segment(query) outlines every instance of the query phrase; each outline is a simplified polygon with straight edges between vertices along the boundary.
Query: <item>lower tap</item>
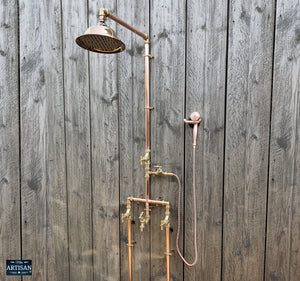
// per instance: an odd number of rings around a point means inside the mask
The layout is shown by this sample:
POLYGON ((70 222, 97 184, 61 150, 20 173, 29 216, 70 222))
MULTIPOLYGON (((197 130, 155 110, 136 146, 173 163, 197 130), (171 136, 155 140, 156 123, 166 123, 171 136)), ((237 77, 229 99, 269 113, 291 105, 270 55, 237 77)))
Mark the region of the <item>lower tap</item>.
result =
POLYGON ((150 216, 144 216, 144 212, 141 212, 140 217, 139 215, 140 224, 141 222, 140 227, 140 231, 142 232, 146 224, 148 224, 149 220, 150 220, 150 216))
POLYGON ((121 217, 122 223, 123 223, 125 219, 129 219, 130 220, 132 219, 131 212, 131 201, 129 197, 127 200, 127 208, 125 213, 124 214, 123 213, 121 217))
POLYGON ((169 204, 167 205, 166 206, 165 218, 162 220, 161 221, 161 225, 160 223, 161 229, 162 231, 163 229, 163 227, 170 227, 170 206, 169 204))

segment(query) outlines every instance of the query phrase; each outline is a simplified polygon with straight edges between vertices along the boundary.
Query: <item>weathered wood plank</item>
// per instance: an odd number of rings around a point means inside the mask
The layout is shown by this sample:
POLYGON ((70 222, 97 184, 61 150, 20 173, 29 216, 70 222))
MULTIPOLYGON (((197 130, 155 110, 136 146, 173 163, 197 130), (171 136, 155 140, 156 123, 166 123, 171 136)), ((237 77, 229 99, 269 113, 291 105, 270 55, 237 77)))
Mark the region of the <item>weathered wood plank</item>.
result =
MULTIPOLYGON (((101 280, 116 281, 120 279, 119 222, 119 160, 118 137, 118 102, 117 79, 117 56, 97 54, 89 52, 90 64, 90 88, 91 110, 91 130, 92 164, 93 218, 93 244, 94 280, 101 280)), ((101 7, 98 6, 98 1, 89 1, 89 26, 98 24, 98 18, 99 8, 103 7, 115 11, 116 1, 101 1, 101 7)), ((108 26, 114 26, 114 23, 107 19, 108 26)))
POLYGON ((70 280, 75 281, 84 280, 89 281, 93 279, 93 248, 92 214, 91 177, 90 140, 90 122, 88 60, 88 52, 76 45, 75 38, 83 33, 87 27, 87 1, 62 1, 63 19, 62 26, 64 43, 63 47, 64 59, 64 80, 65 102, 65 124, 66 136, 67 186, 68 208, 69 246, 70 280))
POLYGON ((0 262, 1 266, 0 275, 0 281, 12 280, 16 281, 21 279, 20 277, 6 276, 5 266, 7 259, 17 259, 21 258, 20 224, 20 192, 19 141, 19 97, 18 86, 19 82, 18 55, 18 16, 17 1, 8 1, 4 4, 0 4, 0 227, 0 262))
POLYGON ((20 6, 20 20, 25 23, 20 26, 20 50, 21 63, 20 84, 21 106, 21 144, 22 152, 21 156, 22 164, 22 229, 23 253, 22 258, 33 260, 33 277, 26 277, 26 280, 56 280, 62 278, 68 281, 69 273, 67 231, 66 193, 65 179, 64 130, 63 97, 62 86, 63 82, 61 44, 60 1, 21 1, 20 6), (33 39, 32 34, 31 30, 35 30, 33 39))
MULTIPOLYGON (((203 120, 199 128, 198 139, 198 144, 196 152, 196 186, 198 219, 197 224, 198 263, 194 268, 185 267, 184 280, 221 280, 222 232, 222 205, 223 171, 224 127, 225 93, 226 47, 227 23, 227 3, 223 1, 187 1, 187 49, 186 72, 187 77, 186 92, 186 117, 194 111, 198 111, 203 120)), ((192 134, 193 130, 187 126, 186 130, 185 167, 186 171, 185 190, 185 258, 190 262, 194 259, 194 227, 192 177, 192 134)))
POLYGON ((266 207, 269 127, 270 113, 271 80, 274 10, 274 1, 253 1, 235 0, 230 3, 229 24, 229 37, 226 126, 224 206, 224 223, 223 280, 264 280, 264 255, 266 207))
MULTIPOLYGON (((118 77, 119 107, 120 152, 120 213, 126 212, 126 200, 129 195, 137 197, 145 193, 144 184, 144 168, 140 164, 139 160, 141 155, 145 154, 145 129, 144 106, 145 102, 144 97, 144 40, 135 34, 119 25, 117 25, 118 36, 126 44, 126 50, 122 54, 118 55, 118 77)), ((150 238, 149 226, 141 233, 139 229, 139 221, 138 216, 145 208, 144 204, 139 204, 133 203, 133 215, 135 223, 132 225, 133 235, 133 239, 136 243, 133 248, 133 280, 150 280, 150 238)), ((118 16, 139 30, 145 33, 149 33, 149 1, 118 1, 117 12, 118 16)), ((121 280, 129 280, 128 275, 128 270, 127 223, 120 224, 121 268, 121 280)))
POLYGON ((47 148, 48 154, 46 159, 47 175, 47 202, 46 200, 47 216, 46 222, 47 230, 47 261, 50 265, 51 270, 47 270, 47 280, 69 280, 68 240, 66 177, 65 140, 64 129, 64 103, 63 74, 62 42, 61 19, 61 1, 57 0, 43 0, 41 11, 42 24, 43 54, 45 77, 45 89, 47 97, 47 148))
POLYGON ((273 102, 271 132, 270 155, 269 192, 268 217, 267 222, 268 226, 267 233, 266 272, 266 280, 275 281, 281 281, 285 280, 295 281, 300 279, 300 271, 299 267, 300 259, 300 174, 300 110, 300 6, 299 1, 285 1, 279 0, 277 2, 275 38, 275 48, 273 82, 273 102))
MULTIPOLYGON (((152 133, 151 139, 152 149, 152 164, 161 164, 166 171, 170 171, 177 174, 182 178, 184 167, 184 127, 183 118, 184 114, 185 78, 185 18, 186 10, 185 1, 158 1, 154 0, 150 2, 151 18, 151 28, 152 54, 155 58, 152 62, 151 80, 152 98, 151 105, 155 108, 152 113, 151 125, 152 133)), ((166 280, 165 232, 160 230, 160 222, 164 217, 165 213, 165 209, 161 207, 154 207, 151 213, 151 280, 166 280)), ((151 192, 151 198, 156 198, 161 197, 171 203, 171 215, 170 219, 172 227, 176 230, 177 218, 177 184, 175 179, 160 177, 156 177, 152 179, 151 192)), ((181 261, 178 255, 174 253, 171 257, 171 276, 172 280, 183 280, 183 269, 181 261)), ((171 249, 175 251, 175 241, 176 235, 175 231, 171 233, 171 249)))
POLYGON ((22 223, 22 259, 32 259, 33 267, 32 276, 24 277, 24 280, 47 280, 48 274, 53 277, 53 264, 48 264, 48 260, 53 257, 53 250, 47 248, 48 238, 50 234, 48 226, 49 211, 48 200, 49 190, 47 187, 47 171, 49 158, 47 147, 48 142, 47 135, 48 131, 47 122, 47 96, 45 88, 45 65, 43 53, 43 48, 48 49, 43 44, 43 26, 41 20, 42 16, 41 12, 42 6, 42 2, 38 1, 20 1, 20 74, 21 138, 21 179, 22 223))

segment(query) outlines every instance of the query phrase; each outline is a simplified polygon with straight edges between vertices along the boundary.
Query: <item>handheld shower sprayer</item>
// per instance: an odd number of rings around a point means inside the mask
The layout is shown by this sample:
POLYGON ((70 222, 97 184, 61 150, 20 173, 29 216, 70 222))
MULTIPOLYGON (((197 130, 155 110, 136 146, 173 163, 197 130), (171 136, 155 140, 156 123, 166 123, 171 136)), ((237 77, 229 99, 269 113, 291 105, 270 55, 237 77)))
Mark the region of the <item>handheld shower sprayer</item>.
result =
POLYGON ((189 120, 185 119, 184 120, 185 123, 191 125, 189 126, 193 127, 193 147, 196 147, 196 143, 197 137, 198 127, 200 123, 202 120, 200 118, 200 114, 198 112, 194 112, 192 113, 191 114, 189 120))
POLYGON ((176 178, 178 182, 178 226, 176 240, 176 245, 177 251, 179 255, 185 264, 190 267, 195 266, 198 260, 197 243, 197 219, 196 196, 196 184, 195 179, 196 157, 196 143, 197 137, 198 127, 202 120, 200 118, 200 114, 197 112, 193 112, 190 116, 189 120, 185 119, 184 120, 185 123, 190 125, 193 129, 193 184, 193 198, 194 220, 194 247, 195 257, 193 262, 191 263, 187 262, 180 251, 179 247, 180 225, 180 218, 181 196, 181 185, 179 177, 177 175, 173 174, 176 178))

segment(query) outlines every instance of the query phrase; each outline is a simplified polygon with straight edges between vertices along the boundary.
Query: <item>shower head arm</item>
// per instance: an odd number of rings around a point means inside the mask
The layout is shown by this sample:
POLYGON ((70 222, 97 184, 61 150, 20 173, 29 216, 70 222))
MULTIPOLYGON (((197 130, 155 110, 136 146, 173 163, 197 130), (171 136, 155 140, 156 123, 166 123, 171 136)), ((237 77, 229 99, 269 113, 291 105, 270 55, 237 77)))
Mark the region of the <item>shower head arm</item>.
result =
POLYGON ((146 41, 148 40, 148 35, 138 30, 132 26, 128 24, 116 16, 112 14, 109 10, 102 8, 101 8, 99 12, 99 14, 100 22, 104 22, 106 17, 108 17, 128 29, 135 33, 141 37, 146 41))

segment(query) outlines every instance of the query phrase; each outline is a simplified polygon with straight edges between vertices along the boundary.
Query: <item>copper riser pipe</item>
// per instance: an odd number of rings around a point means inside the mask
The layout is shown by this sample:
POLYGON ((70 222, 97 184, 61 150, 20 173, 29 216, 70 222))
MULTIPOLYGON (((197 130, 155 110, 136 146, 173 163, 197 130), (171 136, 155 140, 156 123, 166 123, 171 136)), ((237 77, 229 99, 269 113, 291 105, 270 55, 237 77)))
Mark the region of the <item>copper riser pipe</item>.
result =
POLYGON ((166 255, 167 271, 167 281, 170 281, 170 254, 171 256, 170 249, 170 228, 168 225, 166 228, 166 255))
MULTIPOLYGON (((132 249, 133 245, 132 238, 132 221, 131 216, 127 216, 128 222, 128 253, 129 275, 129 280, 132 281, 132 249)), ((171 254, 170 249, 170 225, 168 222, 167 225, 163 225, 166 227, 166 250, 165 254, 166 254, 167 276, 167 281, 170 281, 170 258, 171 254)), ((166 216, 170 217, 169 206, 170 208, 169 202, 160 200, 153 200, 149 199, 148 204, 160 205, 165 206, 169 210, 167 211, 166 212, 166 216)), ((143 198, 141 198, 127 197, 127 202, 139 202, 143 203, 147 202, 147 200, 143 198)), ((131 204, 127 203, 127 209, 129 205, 130 210, 131 208, 131 204)))
MULTIPOLYGON (((149 50, 149 45, 150 43, 147 39, 145 42, 145 132, 146 144, 145 151, 150 153, 150 105, 149 86, 149 61, 150 57, 149 50)), ((150 218, 150 210, 148 200, 149 200, 150 192, 150 179, 149 174, 146 173, 150 171, 150 159, 149 161, 145 163, 145 188, 146 210, 146 218, 150 218)))
POLYGON ((127 244, 128 248, 128 257, 129 273, 129 280, 132 281, 132 246, 133 248, 132 239, 132 220, 130 219, 128 219, 128 246, 127 244))
MULTIPOLYGON (((150 95, 149 90, 150 86, 149 80, 150 72, 149 65, 149 61, 152 57, 150 54, 150 43, 148 39, 148 35, 139 31, 119 18, 107 11, 105 15, 120 24, 127 28, 138 35, 144 39, 145 47, 145 55, 144 53, 145 61, 145 138, 146 142, 145 147, 145 154, 143 162, 145 163, 145 199, 139 198, 128 197, 128 200, 138 202, 145 203, 145 220, 147 225, 150 219, 150 204, 163 205, 169 205, 169 203, 165 201, 153 200, 150 199, 150 177, 153 173, 150 172, 150 110, 154 108, 150 108, 150 95)), ((133 245, 132 238, 132 221, 131 216, 129 211, 128 214, 124 214, 124 218, 126 217, 128 221, 128 252, 129 274, 129 280, 132 281, 133 280, 132 273, 132 249, 133 245)), ((169 223, 166 227, 166 250, 167 272, 167 281, 170 281, 170 228, 169 223)))

